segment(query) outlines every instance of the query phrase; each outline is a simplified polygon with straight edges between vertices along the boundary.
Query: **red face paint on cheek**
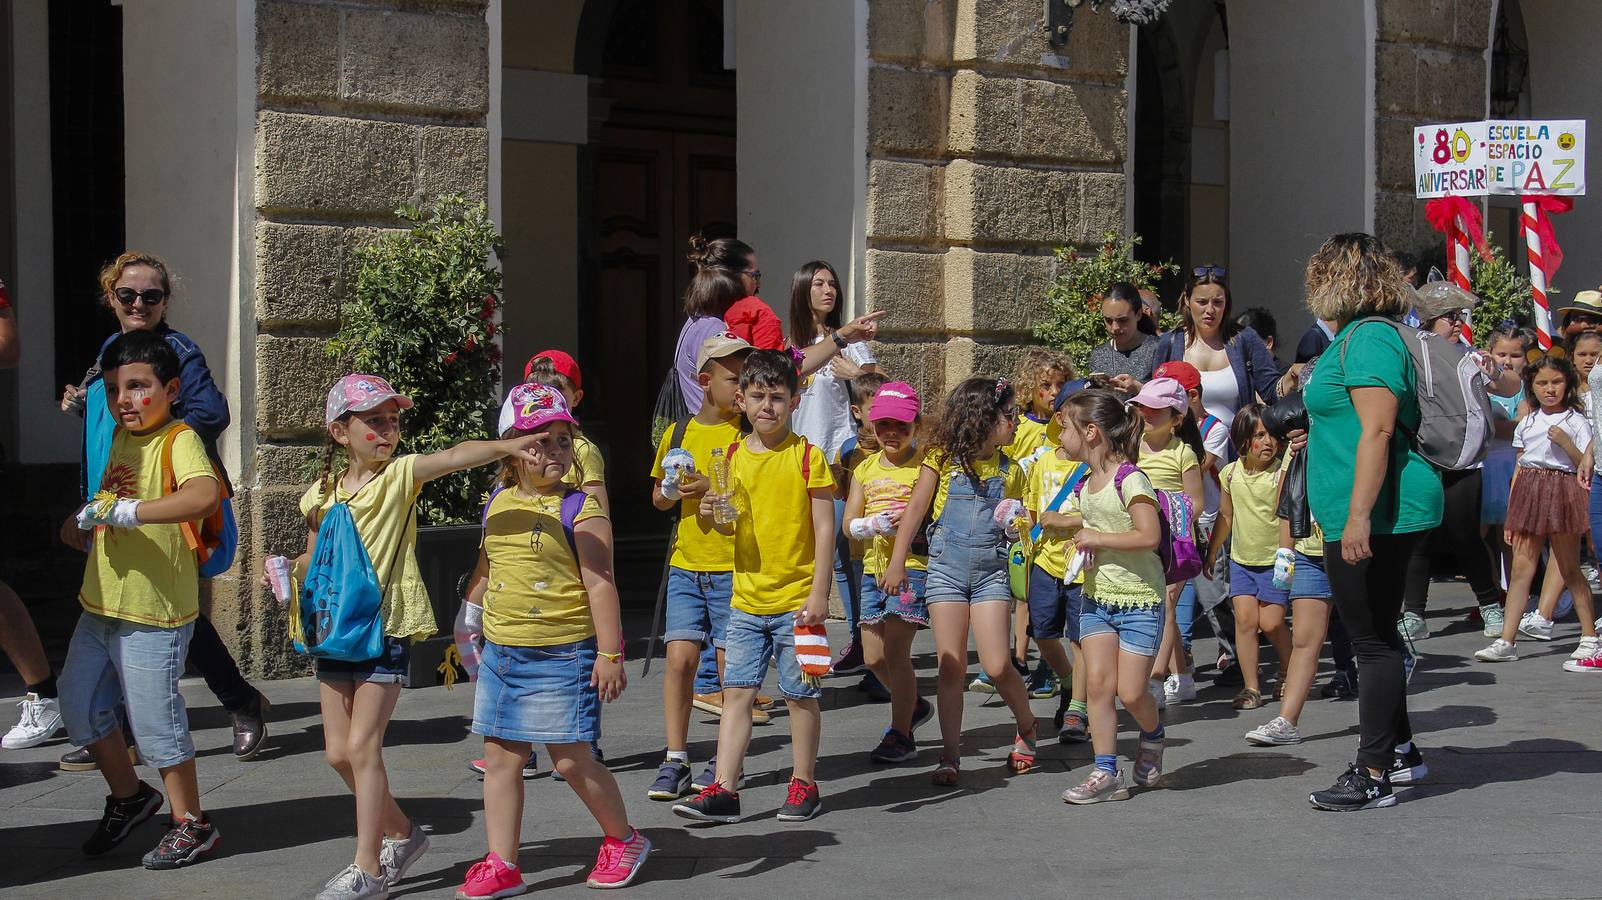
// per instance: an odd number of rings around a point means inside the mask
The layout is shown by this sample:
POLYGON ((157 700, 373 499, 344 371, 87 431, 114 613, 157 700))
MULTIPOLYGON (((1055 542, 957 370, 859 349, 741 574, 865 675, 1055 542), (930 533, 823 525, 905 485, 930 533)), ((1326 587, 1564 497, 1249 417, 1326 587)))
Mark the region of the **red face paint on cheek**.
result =
POLYGON ((152 398, 148 397, 143 397, 140 403, 144 406, 148 406, 152 403, 152 398))
POLYGON ((374 441, 377 437, 372 433, 368 433, 365 435, 365 439, 370 442, 374 441))

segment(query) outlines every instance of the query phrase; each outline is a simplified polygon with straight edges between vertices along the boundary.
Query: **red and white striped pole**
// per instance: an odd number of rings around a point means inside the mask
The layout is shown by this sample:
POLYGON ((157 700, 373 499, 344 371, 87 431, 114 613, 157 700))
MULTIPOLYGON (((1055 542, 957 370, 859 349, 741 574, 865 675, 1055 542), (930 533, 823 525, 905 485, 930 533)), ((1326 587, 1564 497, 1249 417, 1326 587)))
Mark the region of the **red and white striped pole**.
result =
MULTIPOLYGON (((1449 238, 1448 275, 1450 282, 1467 292, 1472 293, 1470 273, 1471 264, 1469 242, 1466 226, 1461 216, 1455 218, 1456 226, 1449 238)), ((1460 325, 1461 337, 1464 344, 1473 347, 1473 341, 1470 310, 1464 310, 1460 325)))
POLYGON ((1552 326, 1547 294, 1548 289, 1546 264, 1539 231, 1539 217, 1542 213, 1536 202, 1526 200, 1522 205, 1522 226, 1526 241, 1530 279, 1533 291, 1534 317, 1537 333, 1538 346, 1543 351, 1551 350, 1552 342, 1552 326))

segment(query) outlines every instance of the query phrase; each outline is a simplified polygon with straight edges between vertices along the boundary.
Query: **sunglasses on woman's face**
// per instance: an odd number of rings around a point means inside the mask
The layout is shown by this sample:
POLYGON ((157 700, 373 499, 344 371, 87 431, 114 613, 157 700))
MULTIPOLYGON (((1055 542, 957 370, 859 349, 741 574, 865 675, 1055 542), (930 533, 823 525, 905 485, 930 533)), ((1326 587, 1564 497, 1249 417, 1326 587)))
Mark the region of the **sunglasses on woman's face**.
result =
POLYGON ((150 307, 158 306, 164 302, 167 296, 166 292, 160 289, 149 289, 142 291, 136 291, 130 288, 118 288, 113 293, 116 300, 125 307, 132 307, 136 300, 143 302, 145 306, 150 307))
POLYGON ((1198 266, 1193 269, 1193 276, 1197 278, 1202 278, 1210 276, 1214 276, 1220 278, 1227 277, 1227 270, 1224 266, 1206 265, 1198 266))

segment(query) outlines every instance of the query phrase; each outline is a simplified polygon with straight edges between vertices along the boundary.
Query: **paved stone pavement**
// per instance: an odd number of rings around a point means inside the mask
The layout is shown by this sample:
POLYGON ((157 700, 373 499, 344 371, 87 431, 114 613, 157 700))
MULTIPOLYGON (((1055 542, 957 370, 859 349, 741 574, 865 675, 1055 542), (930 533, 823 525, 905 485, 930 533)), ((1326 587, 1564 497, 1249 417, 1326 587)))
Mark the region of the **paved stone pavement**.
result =
MULTIPOLYGON (((1081 808, 1063 805, 1058 794, 1087 771, 1090 747, 1045 744, 1039 771, 1007 778, 1002 765, 1011 734, 1004 706, 967 695, 964 782, 957 790, 931 787, 935 728, 929 725, 917 764, 878 768, 866 760, 888 712, 853 689, 855 678, 830 680, 819 771, 826 812, 806 824, 777 822, 789 760, 783 715, 755 731, 743 800, 750 820, 734 826, 690 827, 643 794, 661 758, 660 669, 644 680, 630 663, 631 689, 606 711, 604 748, 625 792, 632 818, 657 847, 631 897, 887 896, 1599 897, 1602 885, 1594 859, 1601 677, 1567 674, 1559 669, 1578 632, 1572 623, 1558 627, 1559 641, 1521 644, 1526 659, 1491 667, 1471 660, 1484 639, 1461 619, 1471 600, 1461 585, 1436 585, 1424 661, 1411 686, 1413 720, 1432 772, 1428 785, 1406 789, 1397 808, 1346 815, 1312 811, 1305 795, 1328 785, 1355 751, 1355 703, 1314 700, 1303 714, 1304 745, 1253 749, 1240 735, 1276 714, 1273 705, 1244 714, 1229 709, 1230 688, 1205 689, 1199 702, 1171 711, 1164 783, 1125 802, 1081 808)), ((352 857, 353 803, 321 758, 315 687, 308 679, 267 684, 275 708, 270 746, 255 763, 232 760, 227 717, 199 680, 187 683, 205 803, 224 834, 218 857, 178 873, 145 872, 137 860, 159 837, 153 822, 104 859, 86 860, 76 849, 101 809, 105 787, 98 775, 55 772, 62 744, 0 754, 0 895, 22 897, 309 897, 352 857)), ((392 787, 406 809, 432 831, 433 846, 394 897, 449 897, 483 849, 480 783, 465 765, 480 746, 468 733, 471 689, 407 691, 390 728, 386 756, 392 787)), ((597 830, 570 789, 543 776, 529 783, 521 862, 534 895, 576 896, 597 847, 597 830)), ((716 724, 698 715, 692 726, 692 756, 697 772, 713 751, 716 724)), ((925 633, 915 647, 924 691, 933 692, 932 642, 925 633)), ((1134 749, 1126 719, 1119 750, 1134 749)), ((1036 713, 1050 715, 1053 701, 1036 701, 1036 713)))

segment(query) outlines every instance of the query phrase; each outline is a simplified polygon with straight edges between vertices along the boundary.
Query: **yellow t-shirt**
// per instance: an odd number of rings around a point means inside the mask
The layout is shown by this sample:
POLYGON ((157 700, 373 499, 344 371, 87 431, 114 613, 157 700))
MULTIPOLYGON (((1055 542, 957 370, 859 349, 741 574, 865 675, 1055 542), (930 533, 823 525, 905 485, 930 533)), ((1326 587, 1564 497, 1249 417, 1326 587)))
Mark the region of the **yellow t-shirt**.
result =
MULTIPOLYGON (((911 495, 921 468, 921 461, 916 453, 906 465, 896 466, 879 451, 870 455, 854 467, 853 476, 862 486, 864 499, 863 516, 870 517, 898 506, 904 508, 911 495)), ((893 550, 895 536, 877 536, 867 542, 863 558, 864 574, 881 575, 886 568, 893 550)), ((908 569, 924 570, 927 566, 927 556, 909 555, 905 564, 908 569)), ((903 520, 900 527, 915 528, 922 523, 903 520)))
MULTIPOLYGON (((143 524, 133 529, 98 527, 86 564, 79 601, 85 610, 96 615, 163 628, 176 628, 196 619, 198 612, 198 568, 195 552, 189 548, 178 524, 143 524)), ((122 498, 153 500, 167 494, 160 462, 161 452, 177 421, 141 436, 116 427, 100 487, 122 498)), ((187 430, 172 436, 172 468, 179 487, 196 477, 216 477, 201 438, 187 430)))
POLYGON ((1272 565, 1279 545, 1279 521, 1276 514, 1280 479, 1280 463, 1277 459, 1269 468, 1257 473, 1250 472, 1237 460, 1226 465, 1220 473, 1221 491, 1231 498, 1233 514, 1230 535, 1232 560, 1242 565, 1261 566, 1272 565))
POLYGON ((1025 461, 1032 466, 1036 452, 1043 447, 1054 448, 1058 445, 1061 429, 1053 416, 1043 421, 1035 419, 1032 414, 1024 413, 1019 416, 1013 441, 1002 450, 1014 461, 1025 461))
POLYGON ((1303 555, 1312 558, 1321 558, 1324 554, 1324 537, 1320 526, 1314 521, 1311 533, 1306 538, 1298 539, 1295 543, 1294 549, 1303 555))
MULTIPOLYGON (((967 477, 960 466, 954 463, 949 464, 943 450, 932 450, 925 457, 923 466, 932 470, 938 476, 938 484, 932 507, 932 515, 937 520, 942 513, 948 496, 951 479, 955 476, 967 477)), ((1022 499, 1025 485, 1025 476, 1022 468, 1009 458, 1004 485, 1003 497, 1022 499)), ((987 460, 975 461, 974 470, 981 482, 1000 475, 1003 453, 999 451, 987 460)))
POLYGON ((573 487, 582 487, 589 484, 605 483, 605 463, 602 454, 594 443, 581 435, 576 435, 573 442, 573 449, 575 464, 563 478, 563 483, 573 487), (582 481, 579 479, 582 470, 582 481))
MULTIPOLYGON (((1157 550, 1114 550, 1102 548, 1095 551, 1084 579, 1084 593, 1104 605, 1114 607, 1149 607, 1164 602, 1166 580, 1157 550)), ((1126 533, 1134 530, 1134 523, 1128 511, 1130 504, 1143 497, 1155 505, 1155 493, 1147 476, 1138 470, 1125 477, 1120 490, 1112 478, 1098 491, 1091 490, 1088 483, 1070 509, 1077 507, 1083 518, 1085 528, 1108 533, 1126 533)), ((1154 505, 1155 514, 1162 515, 1154 505)))
POLYGON ((347 502, 358 534, 367 552, 383 594, 380 610, 385 635, 420 640, 436 632, 431 603, 415 557, 416 533, 415 505, 421 489, 414 477, 415 453, 396 458, 353 495, 342 486, 343 472, 332 478, 332 495, 322 495, 321 484, 313 484, 300 499, 300 512, 314 522, 337 502, 347 502), (401 571, 394 571, 398 559, 401 571))
MULTIPOLYGON (((488 587, 484 594, 484 636, 498 645, 532 647, 560 645, 585 639, 595 634, 588 598, 579 565, 561 524, 562 494, 527 497, 514 487, 498 492, 490 501, 481 544, 489 562, 488 587)), ((595 497, 587 496, 573 524, 604 516, 595 497)))
MULTIPOLYGON (((814 537, 809 489, 831 489, 835 482, 821 450, 792 433, 775 450, 752 450, 750 440, 742 442, 729 465, 734 502, 739 512, 735 527, 733 591, 732 607, 754 615, 774 615, 797 610, 805 604, 812 587, 814 564, 814 537), (802 478, 803 451, 809 459, 808 477, 802 478)), ((832 534, 821 537, 832 542, 832 534)))
MULTIPOLYGON (((731 572, 734 564, 733 539, 718 532, 698 517, 699 500, 684 500, 681 506, 681 515, 671 561, 672 566, 692 572, 731 572)), ((694 457, 697 472, 710 476, 712 450, 717 449, 725 451, 740 438, 738 419, 711 425, 706 425, 690 418, 679 446, 694 457)), ((659 443, 651 472, 652 479, 661 479, 665 473, 661 463, 671 444, 673 430, 670 426, 659 443)))
MULTIPOLYGON (((1081 464, 1079 460, 1063 459, 1061 451, 1053 451, 1041 456, 1030 469, 1023 498, 1025 504, 1037 517, 1045 511, 1063 512, 1070 504, 1070 498, 1065 497, 1062 503, 1048 511, 1047 506, 1058 494, 1069 477, 1081 464)), ((1033 544, 1034 563, 1060 581, 1065 576, 1068 564, 1075 549, 1074 541, 1066 533, 1043 529, 1039 540, 1033 544)), ((1084 579, 1082 573, 1075 583, 1084 579)))
POLYGON ((1143 441, 1140 446, 1141 452, 1137 464, 1146 475, 1155 489, 1176 492, 1184 492, 1183 475, 1189 470, 1199 468, 1200 464, 1193 449, 1175 435, 1162 449, 1155 451, 1148 449, 1143 441))

